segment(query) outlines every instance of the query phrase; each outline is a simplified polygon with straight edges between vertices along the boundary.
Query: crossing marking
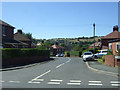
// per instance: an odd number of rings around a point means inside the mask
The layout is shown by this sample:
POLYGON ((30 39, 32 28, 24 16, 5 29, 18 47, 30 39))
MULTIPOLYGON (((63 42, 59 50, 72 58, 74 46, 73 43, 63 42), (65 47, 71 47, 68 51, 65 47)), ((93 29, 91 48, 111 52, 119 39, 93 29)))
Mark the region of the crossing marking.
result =
POLYGON ((120 83, 120 81, 112 81, 109 83, 120 83))
POLYGON ((32 82, 34 81, 30 81, 27 83, 33 83, 37 84, 41 82, 34 82, 36 81, 32 82))
POLYGON ((0 80, 0 82, 6 82, 1 80, 0 80))
POLYGON ((78 80, 70 80, 70 82, 79 82, 80 83, 82 81, 78 80))
POLYGON ((48 84, 53 84, 57 85, 61 83, 59 82, 48 82, 48 84))
POLYGON ((62 82, 64 80, 59 80, 53 79, 49 81, 58 82, 62 82))
POLYGON ((89 83, 101 83, 101 81, 89 81, 89 83))
POLYGON ((44 79, 34 79, 31 81, 44 81, 44 79))
POLYGON ((20 83, 20 81, 8 81, 11 83, 20 83))
POLYGON ((90 83, 87 85, 93 85, 98 86, 102 86, 102 84, 90 83))
POLYGON ((82 83, 66 83, 69 85, 80 85, 82 83))
POLYGON ((120 86, 120 84, 110 84, 113 86, 120 86))

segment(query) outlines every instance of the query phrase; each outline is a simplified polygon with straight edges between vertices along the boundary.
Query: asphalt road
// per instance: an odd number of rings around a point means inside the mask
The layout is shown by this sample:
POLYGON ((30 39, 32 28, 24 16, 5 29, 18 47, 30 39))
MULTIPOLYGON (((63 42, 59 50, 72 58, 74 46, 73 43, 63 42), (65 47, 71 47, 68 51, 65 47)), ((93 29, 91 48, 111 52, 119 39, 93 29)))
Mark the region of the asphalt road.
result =
POLYGON ((118 88, 118 86, 120 83, 119 81, 118 83, 118 77, 107 75, 100 73, 94 72, 88 69, 85 63, 86 62, 83 62, 81 58, 73 58, 65 57, 67 58, 61 57, 56 58, 56 59, 49 62, 42 63, 38 65, 32 67, 20 69, 7 71, 3 71, 2 74, 2 80, 0 81, 2 84, 2 88, 118 88))

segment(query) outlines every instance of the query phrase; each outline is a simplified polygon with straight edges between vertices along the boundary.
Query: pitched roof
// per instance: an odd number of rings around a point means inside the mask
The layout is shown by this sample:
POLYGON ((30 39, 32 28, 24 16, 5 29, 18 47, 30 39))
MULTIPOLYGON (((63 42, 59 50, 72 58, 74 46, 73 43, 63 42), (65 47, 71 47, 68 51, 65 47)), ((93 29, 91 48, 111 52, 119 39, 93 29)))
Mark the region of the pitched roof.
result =
POLYGON ((18 32, 14 34, 14 39, 20 41, 32 41, 30 39, 26 37, 22 34, 18 32))
POLYGON ((16 28, 7 23, 1 20, 0 19, 0 24, 7 26, 9 26, 14 28, 16 28))
POLYGON ((120 38, 120 32, 116 31, 113 31, 113 32, 109 34, 104 37, 103 38, 103 39, 116 38, 120 38))
POLYGON ((62 50, 64 47, 57 45, 52 45, 51 47, 55 49, 61 48, 62 50))
POLYGON ((28 44, 12 39, 6 37, 6 38, 2 37, 2 43, 4 43, 4 44, 19 44, 19 45, 28 45, 28 44), (6 38, 7 38, 7 39, 6 38))

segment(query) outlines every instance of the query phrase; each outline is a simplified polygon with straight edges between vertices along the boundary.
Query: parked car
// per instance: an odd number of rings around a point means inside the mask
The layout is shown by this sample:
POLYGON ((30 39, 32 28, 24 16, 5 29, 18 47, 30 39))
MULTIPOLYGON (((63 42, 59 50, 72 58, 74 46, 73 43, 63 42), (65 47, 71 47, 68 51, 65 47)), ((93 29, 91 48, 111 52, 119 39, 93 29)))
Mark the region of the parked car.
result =
POLYGON ((95 58, 100 58, 107 54, 108 50, 109 49, 103 49, 105 50, 100 50, 99 52, 95 54, 95 58))
POLYGON ((59 57, 62 55, 60 54, 55 55, 58 57, 59 57))
POLYGON ((84 52, 83 56, 82 54, 83 61, 94 60, 94 56, 92 52, 84 52))
POLYGON ((64 55, 65 54, 60 54, 60 53, 55 56, 59 57, 63 57, 64 55))

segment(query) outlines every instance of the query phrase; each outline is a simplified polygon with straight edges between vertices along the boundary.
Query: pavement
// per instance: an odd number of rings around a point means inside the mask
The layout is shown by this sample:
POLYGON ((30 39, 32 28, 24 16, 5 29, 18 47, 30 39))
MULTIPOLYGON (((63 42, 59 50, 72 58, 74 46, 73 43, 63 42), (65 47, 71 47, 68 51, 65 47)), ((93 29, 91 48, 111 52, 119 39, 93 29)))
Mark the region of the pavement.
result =
POLYGON ((92 70, 98 72, 110 75, 120 76, 120 75, 119 71, 118 73, 119 69, 118 67, 114 67, 103 64, 99 63, 96 59, 96 61, 92 61, 86 62, 87 67, 92 70))

